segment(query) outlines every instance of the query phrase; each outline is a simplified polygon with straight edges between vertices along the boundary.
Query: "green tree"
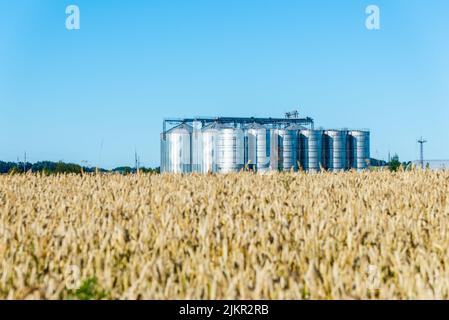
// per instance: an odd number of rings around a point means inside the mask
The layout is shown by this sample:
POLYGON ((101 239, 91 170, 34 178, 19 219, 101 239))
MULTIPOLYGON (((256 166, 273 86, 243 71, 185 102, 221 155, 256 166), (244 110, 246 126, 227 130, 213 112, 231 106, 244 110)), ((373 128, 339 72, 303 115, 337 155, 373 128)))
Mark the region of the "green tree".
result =
POLYGON ((400 163, 399 157, 396 153, 391 159, 391 160, 388 164, 390 171, 398 171, 401 166, 401 161, 400 163))

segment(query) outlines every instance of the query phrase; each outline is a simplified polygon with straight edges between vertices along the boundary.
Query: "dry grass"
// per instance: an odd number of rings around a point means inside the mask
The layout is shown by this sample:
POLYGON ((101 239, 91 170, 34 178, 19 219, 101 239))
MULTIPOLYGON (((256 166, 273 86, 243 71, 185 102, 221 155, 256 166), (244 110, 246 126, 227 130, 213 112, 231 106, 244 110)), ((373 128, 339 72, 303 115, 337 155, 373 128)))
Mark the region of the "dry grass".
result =
POLYGON ((148 299, 179 298, 194 299, 263 299, 414 298, 449 298, 449 171, 433 172, 413 171, 393 173, 385 172, 330 174, 276 174, 261 176, 249 174, 213 175, 152 175, 130 176, 108 175, 84 176, 66 175, 52 176, 26 175, 0 176, 0 298, 17 299, 29 298, 52 299, 80 297, 79 291, 86 291, 87 298, 148 299))

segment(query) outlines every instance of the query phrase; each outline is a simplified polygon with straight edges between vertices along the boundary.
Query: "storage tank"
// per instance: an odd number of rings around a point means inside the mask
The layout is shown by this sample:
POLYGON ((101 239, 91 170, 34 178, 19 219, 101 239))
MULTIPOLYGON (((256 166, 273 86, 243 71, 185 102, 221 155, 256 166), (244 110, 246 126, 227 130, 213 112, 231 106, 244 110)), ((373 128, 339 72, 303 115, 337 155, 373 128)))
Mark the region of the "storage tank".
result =
POLYGON ((325 130, 323 137, 323 164, 326 169, 330 171, 344 171, 347 167, 347 130, 325 130))
POLYGON ((161 158, 160 167, 160 171, 161 173, 166 172, 166 161, 167 157, 166 152, 166 142, 165 133, 161 133, 160 137, 161 145, 161 155, 160 153, 161 158))
POLYGON ((295 128, 278 128, 270 130, 270 169, 276 171, 280 170, 287 171, 292 170, 290 169, 297 170, 298 168, 297 162, 298 146, 298 132, 295 128))
POLYGON ((167 172, 178 173, 182 173, 191 172, 191 139, 192 127, 184 123, 183 123, 169 130, 165 134, 165 144, 166 154, 167 158, 164 165, 164 170, 167 172))
POLYGON ((245 129, 245 157, 244 162, 247 167, 251 170, 259 172, 265 172, 269 170, 270 158, 270 131, 264 126, 260 124, 254 123, 249 125, 245 129))
POLYGON ((305 171, 312 172, 317 172, 320 170, 322 163, 322 142, 323 130, 302 129, 304 130, 300 130, 300 138, 299 136, 300 146, 299 148, 300 152, 300 162, 301 166, 305 171))
POLYGON ((218 153, 217 149, 218 141, 218 137, 221 127, 221 125, 217 123, 212 123, 202 129, 201 133, 202 143, 202 166, 201 168, 203 173, 216 172, 218 171, 218 153))
POLYGON ((369 163, 370 159, 370 135, 369 131, 363 130, 352 130, 348 132, 348 147, 349 159, 350 167, 358 170, 362 170, 368 168, 369 163))
POLYGON ((201 130, 202 126, 201 122, 195 121, 194 121, 192 125, 193 126, 192 137, 192 172, 196 172, 201 173, 202 171, 202 163, 203 159, 202 146, 203 145, 202 134, 201 130))
POLYGON ((244 133, 242 129, 238 128, 229 127, 221 126, 218 135, 217 145, 218 157, 217 161, 218 163, 218 172, 223 173, 237 172, 243 169, 244 165, 244 133))

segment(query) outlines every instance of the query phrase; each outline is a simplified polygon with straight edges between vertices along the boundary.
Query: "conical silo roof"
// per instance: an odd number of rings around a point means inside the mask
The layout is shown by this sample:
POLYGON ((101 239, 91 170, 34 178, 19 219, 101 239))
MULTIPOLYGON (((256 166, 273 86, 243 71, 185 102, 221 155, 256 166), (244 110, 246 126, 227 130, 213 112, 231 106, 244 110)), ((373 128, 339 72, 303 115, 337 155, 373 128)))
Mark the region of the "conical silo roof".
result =
POLYGON ((193 130, 193 128, 189 125, 185 123, 181 123, 181 124, 170 129, 166 132, 167 134, 176 133, 191 133, 193 130))
POLYGON ((205 131, 214 130, 219 130, 223 128, 223 125, 217 122, 214 122, 206 126, 201 130, 205 131))
POLYGON ((254 123, 249 124, 244 128, 247 129, 267 129, 266 127, 258 123, 254 122, 254 123))
POLYGON ((292 124, 288 126, 284 129, 289 130, 302 130, 306 129, 305 127, 298 124, 292 124))

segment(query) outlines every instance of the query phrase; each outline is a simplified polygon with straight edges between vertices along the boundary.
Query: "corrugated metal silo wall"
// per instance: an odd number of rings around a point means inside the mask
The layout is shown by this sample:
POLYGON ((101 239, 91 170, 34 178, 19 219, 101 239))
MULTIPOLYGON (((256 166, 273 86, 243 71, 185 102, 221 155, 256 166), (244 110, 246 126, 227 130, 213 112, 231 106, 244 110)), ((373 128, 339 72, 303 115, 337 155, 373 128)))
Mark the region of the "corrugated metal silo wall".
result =
POLYGON ((167 131, 165 135, 166 139, 165 147, 166 146, 168 161, 166 161, 166 171, 174 173, 186 173, 191 172, 191 148, 192 144, 191 139, 191 127, 184 124, 168 131, 167 131))
POLYGON ((326 170, 333 171, 342 171, 346 169, 347 165, 347 131, 343 130, 325 130, 323 134, 323 165, 326 170))
POLYGON ((161 133, 160 138, 160 145, 161 149, 160 154, 160 171, 161 173, 166 172, 166 163, 167 159, 166 150, 166 144, 165 133, 161 133))
POLYGON ((217 172, 217 154, 218 154, 217 150, 218 130, 214 129, 206 128, 202 130, 202 173, 213 173, 217 172))
POLYGON ((217 148, 218 152, 218 172, 222 173, 237 172, 243 169, 244 165, 244 134, 242 129, 236 128, 223 128, 219 131, 217 148))
POLYGON ((192 172, 198 172, 198 173, 202 172, 202 161, 203 157, 202 152, 202 144, 203 146, 202 135, 201 130, 194 128, 192 134, 192 172))
POLYGON ((368 168, 370 159, 370 135, 369 131, 353 130, 348 131, 348 142, 349 159, 350 167, 358 170, 362 170, 368 168))
POLYGON ((266 128, 261 125, 248 128, 250 129, 245 129, 245 141, 244 152, 245 156, 244 161, 246 167, 250 170, 260 172, 265 172, 269 170, 270 160, 270 131, 266 128))
POLYGON ((302 167, 305 171, 312 172, 316 172, 320 171, 323 162, 322 155, 322 148, 323 130, 313 130, 307 129, 300 131, 300 139, 299 137, 300 145, 300 154, 301 156, 300 163, 302 167))

